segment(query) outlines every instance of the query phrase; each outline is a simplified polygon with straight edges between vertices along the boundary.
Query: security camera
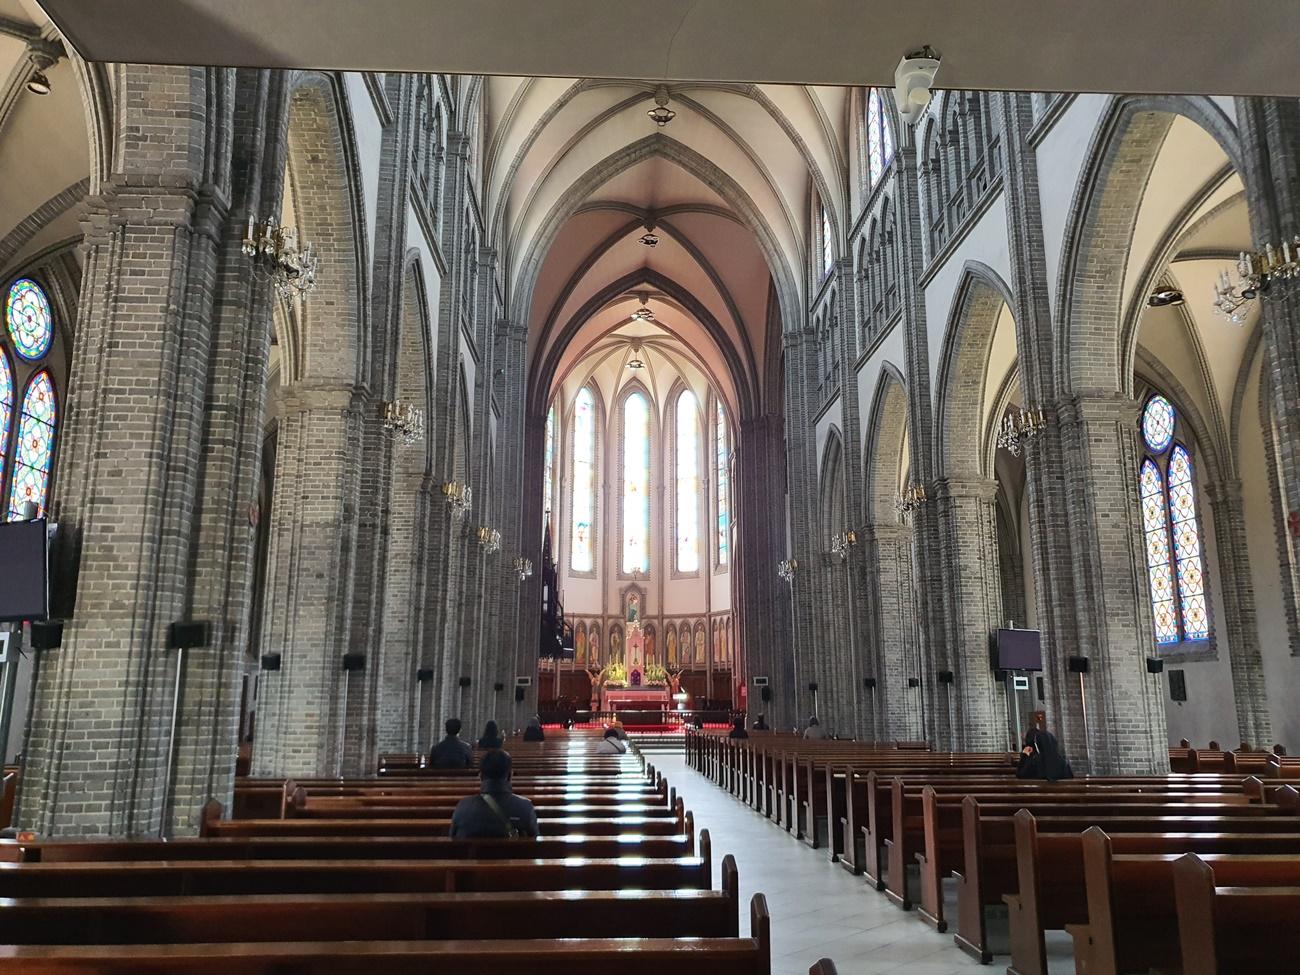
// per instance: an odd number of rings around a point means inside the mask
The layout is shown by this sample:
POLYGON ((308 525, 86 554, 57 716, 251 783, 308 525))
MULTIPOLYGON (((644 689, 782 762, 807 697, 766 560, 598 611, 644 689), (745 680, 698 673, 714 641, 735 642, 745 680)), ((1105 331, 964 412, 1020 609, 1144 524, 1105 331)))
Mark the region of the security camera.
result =
POLYGON ((910 124, 915 125, 920 119, 931 98, 931 88, 940 63, 939 55, 927 45, 920 50, 905 55, 900 61, 895 73, 895 102, 901 117, 910 124))

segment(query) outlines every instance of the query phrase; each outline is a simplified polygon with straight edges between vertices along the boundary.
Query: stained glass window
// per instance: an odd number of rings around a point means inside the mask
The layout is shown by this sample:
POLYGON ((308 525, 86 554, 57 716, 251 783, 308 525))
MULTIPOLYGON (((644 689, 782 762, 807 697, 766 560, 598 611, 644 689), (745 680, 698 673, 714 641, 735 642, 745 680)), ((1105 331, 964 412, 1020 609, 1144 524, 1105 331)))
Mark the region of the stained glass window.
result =
POLYGON ((830 274, 834 261, 834 253, 832 231, 828 212, 825 207, 820 206, 823 267, 823 274, 830 274))
POLYGON ((627 573, 648 571, 649 565, 650 504, 650 403, 644 394, 637 392, 629 396, 624 402, 623 480, 622 484, 623 516, 623 541, 622 572, 627 573))
POLYGON ((48 354, 53 338, 53 319, 49 301, 43 289, 33 279, 21 278, 12 284, 8 292, 6 304, 6 322, 17 354, 28 361, 36 361, 48 354))
POLYGON ((716 542, 719 566, 728 565, 729 551, 729 537, 730 479, 727 419, 722 405, 719 400, 716 405, 715 424, 715 443, 717 470, 717 537, 716 542))
POLYGON ((35 375, 29 383, 23 399, 18 428, 18 439, 8 513, 9 521, 21 517, 21 506, 29 500, 37 505, 38 515, 45 514, 57 419, 57 407, 53 385, 49 372, 43 370, 35 375))
POLYGON ((14 397, 14 380, 12 370, 4 353, 0 350, 0 486, 4 480, 5 458, 7 454, 9 427, 13 413, 14 397))
POLYGON ((1190 452, 1175 440, 1178 422, 1177 412, 1167 398, 1156 394, 1148 400, 1141 417, 1141 434, 1148 453, 1141 464, 1139 479, 1146 558, 1152 601, 1155 643, 1164 647, 1186 641, 1201 641, 1209 638, 1208 610, 1195 495, 1194 470, 1190 452))
POLYGON ((677 569, 681 572, 699 572, 699 497, 700 487, 699 467, 700 439, 696 397, 688 389, 679 395, 676 404, 676 544, 677 569))
POLYGON ((573 503, 570 565, 574 572, 594 572, 594 529, 596 462, 596 432, 595 399, 590 390, 584 386, 575 398, 573 436, 573 503))
POLYGON ((868 93, 867 106, 866 141, 868 157, 869 187, 875 187, 892 161, 894 150, 892 131, 885 113, 884 104, 879 89, 871 88, 868 93))
POLYGON ((555 409, 553 405, 548 411, 545 428, 544 457, 544 470, 543 505, 544 521, 549 522, 552 508, 553 484, 555 470, 554 463, 555 433, 555 409))

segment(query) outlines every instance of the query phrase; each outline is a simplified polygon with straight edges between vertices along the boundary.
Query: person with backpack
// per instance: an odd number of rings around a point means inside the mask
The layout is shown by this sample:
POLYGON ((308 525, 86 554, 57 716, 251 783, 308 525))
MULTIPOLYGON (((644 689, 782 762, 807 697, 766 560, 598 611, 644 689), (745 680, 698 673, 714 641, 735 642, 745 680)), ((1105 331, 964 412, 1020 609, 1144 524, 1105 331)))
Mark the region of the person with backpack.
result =
POLYGON ((513 793, 511 786, 512 759, 508 752, 495 748, 483 756, 480 765, 480 793, 460 800, 453 813, 450 834, 453 839, 536 838, 538 834, 538 820, 532 801, 513 793))

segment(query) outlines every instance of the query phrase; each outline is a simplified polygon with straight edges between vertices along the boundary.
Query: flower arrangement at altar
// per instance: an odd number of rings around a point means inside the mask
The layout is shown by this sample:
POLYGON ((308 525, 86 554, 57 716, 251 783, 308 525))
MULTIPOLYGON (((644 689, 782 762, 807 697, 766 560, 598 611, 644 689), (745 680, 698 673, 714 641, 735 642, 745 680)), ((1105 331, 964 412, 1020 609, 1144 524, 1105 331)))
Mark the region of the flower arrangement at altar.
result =
POLYGON ((614 688, 621 688, 627 686, 627 673, 623 663, 615 661, 607 664, 600 673, 602 686, 614 688))
POLYGON ((663 687, 668 685, 668 675, 665 669, 660 665, 654 662, 646 662, 644 669, 644 673, 643 682, 645 686, 656 687, 663 687))

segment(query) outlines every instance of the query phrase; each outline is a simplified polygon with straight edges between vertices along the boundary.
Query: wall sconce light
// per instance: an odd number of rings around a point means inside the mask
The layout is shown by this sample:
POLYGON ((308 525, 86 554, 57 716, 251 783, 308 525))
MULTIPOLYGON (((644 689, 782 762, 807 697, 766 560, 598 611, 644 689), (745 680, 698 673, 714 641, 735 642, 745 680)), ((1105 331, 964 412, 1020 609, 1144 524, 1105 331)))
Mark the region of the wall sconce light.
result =
POLYGON ((1046 428, 1046 418, 1041 408, 1030 408, 1008 413, 1003 418, 997 438, 997 448, 1008 450, 1014 456, 1020 456, 1026 443, 1046 428))
POLYGON ((494 554, 500 550, 501 544, 501 534, 498 530, 483 526, 477 530, 477 536, 480 546, 486 554, 494 554))
POLYGON ((441 490, 447 504, 451 507, 453 516, 459 519, 465 516, 472 508, 472 490, 470 486, 456 481, 449 481, 441 484, 441 490))
POLYGON ((405 445, 412 445, 424 439, 424 410, 411 404, 395 401, 380 403, 380 414, 385 431, 393 435, 405 445))
POLYGON ((896 507, 901 517, 908 518, 919 507, 928 502, 929 498, 923 485, 919 484, 911 484, 896 501, 896 507))
POLYGON ((533 564, 531 560, 521 557, 516 557, 513 564, 521 584, 533 575, 533 564))
POLYGON ((848 550, 851 546, 855 546, 858 540, 855 530, 848 530, 848 531, 835 534, 832 539, 832 553, 842 562, 846 560, 848 556, 848 550))
POLYGON ((273 218, 258 221, 250 214, 246 235, 241 248, 242 252, 252 260, 255 272, 269 276, 278 294, 283 298, 304 297, 315 288, 319 259, 309 244, 299 249, 296 229, 282 226, 273 218))
POLYGON ((794 578, 797 572, 799 566, 798 559, 791 559, 782 560, 778 564, 778 576, 784 581, 792 584, 794 578))

